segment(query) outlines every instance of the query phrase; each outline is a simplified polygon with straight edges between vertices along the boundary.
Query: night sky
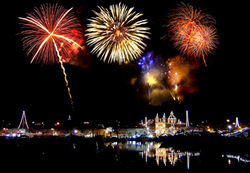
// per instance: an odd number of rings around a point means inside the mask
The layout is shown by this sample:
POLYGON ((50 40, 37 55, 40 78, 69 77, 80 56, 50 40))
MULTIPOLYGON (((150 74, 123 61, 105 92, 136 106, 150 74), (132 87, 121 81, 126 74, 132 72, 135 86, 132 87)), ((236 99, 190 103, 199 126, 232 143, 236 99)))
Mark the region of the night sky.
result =
MULTIPOLYGON (((26 110, 27 120, 65 120, 69 114, 76 120, 139 120, 145 117, 154 118, 157 112, 161 116, 164 111, 167 116, 172 109, 178 118, 185 119, 185 109, 190 110, 190 119, 193 120, 234 118, 238 116, 240 120, 249 120, 249 113, 249 71, 249 52, 248 31, 249 19, 248 6, 245 1, 191 0, 182 2, 188 2, 196 8, 204 9, 206 13, 210 14, 215 18, 217 31, 220 43, 214 53, 207 57, 207 68, 201 61, 196 75, 198 87, 198 91, 189 95, 180 103, 168 101, 159 106, 149 105, 145 94, 147 89, 141 85, 141 72, 136 60, 128 64, 108 64, 101 61, 94 55, 79 55, 81 65, 64 64, 68 77, 74 104, 74 111, 71 107, 62 71, 59 64, 50 65, 30 64, 30 56, 26 57, 25 51, 23 51, 20 32, 21 28, 18 17, 25 17, 27 13, 33 11, 34 6, 38 7, 48 1, 13 1, 4 3, 1 12, 2 41, 1 72, 1 83, 2 89, 0 118, 18 122, 21 117, 22 110, 26 110), (137 85, 131 85, 131 78, 137 78, 137 85)), ((130 7, 135 6, 135 11, 143 13, 143 17, 148 19, 151 30, 150 40, 146 40, 147 46, 145 52, 152 51, 164 61, 178 54, 169 39, 161 39, 166 33, 167 15, 181 2, 177 0, 159 1, 137 1, 126 0, 122 2, 130 7)), ((107 7, 120 1, 112 0, 92 0, 87 2, 82 0, 61 0, 57 3, 67 8, 81 9, 76 14, 85 28, 88 19, 95 15, 91 10, 98 10, 97 5, 107 7)), ((58 1, 49 1, 51 3, 58 1)))

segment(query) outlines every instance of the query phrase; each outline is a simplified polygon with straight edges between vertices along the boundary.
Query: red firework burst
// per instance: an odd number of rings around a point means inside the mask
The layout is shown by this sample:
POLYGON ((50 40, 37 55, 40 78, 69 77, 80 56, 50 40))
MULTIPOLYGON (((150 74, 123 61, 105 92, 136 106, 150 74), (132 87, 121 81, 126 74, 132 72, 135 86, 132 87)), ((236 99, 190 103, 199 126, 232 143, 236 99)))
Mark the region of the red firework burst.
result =
POLYGON ((217 46, 218 40, 216 33, 216 29, 214 25, 215 21, 211 15, 204 13, 200 10, 195 9, 190 5, 181 4, 178 8, 174 10, 170 17, 171 17, 170 21, 169 33, 173 42, 174 46, 179 50, 181 54, 191 57, 195 58, 202 57, 204 61, 205 65, 206 65, 205 57, 210 53, 212 53, 217 46))
POLYGON ((73 110, 73 102, 72 97, 68 83, 67 76, 65 69, 63 65, 63 61, 62 57, 66 58, 70 57, 74 51, 72 51, 76 46, 80 48, 79 42, 81 38, 78 31, 81 31, 81 26, 77 18, 71 13, 72 8, 68 10, 61 6, 55 5, 48 4, 44 5, 41 5, 39 9, 35 7, 34 12, 28 13, 26 18, 20 17, 19 18, 22 22, 22 27, 23 31, 20 33, 24 35, 23 39, 23 46, 27 51, 27 55, 32 54, 31 64, 34 61, 40 62, 44 64, 51 63, 56 63, 60 62, 66 84, 68 90, 68 94, 70 98, 72 108, 73 110))
POLYGON ((45 64, 50 63, 57 63, 62 60, 62 57, 66 58, 71 56, 71 49, 73 49, 75 45, 82 47, 78 44, 81 38, 78 31, 81 31, 81 26, 78 20, 71 11, 73 9, 66 9, 62 6, 48 4, 44 5, 41 5, 39 10, 36 6, 33 13, 28 13, 26 18, 20 17, 19 18, 21 21, 23 31, 20 33, 24 35, 23 40, 23 46, 27 51, 27 55, 32 54, 31 64, 34 61, 40 62, 45 64))

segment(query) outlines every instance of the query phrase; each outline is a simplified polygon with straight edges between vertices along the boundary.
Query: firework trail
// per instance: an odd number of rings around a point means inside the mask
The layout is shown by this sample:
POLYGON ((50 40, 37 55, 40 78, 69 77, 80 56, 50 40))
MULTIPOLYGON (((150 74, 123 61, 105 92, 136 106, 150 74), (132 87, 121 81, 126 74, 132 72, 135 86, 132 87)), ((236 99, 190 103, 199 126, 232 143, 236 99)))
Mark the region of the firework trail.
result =
POLYGON ((68 83, 66 71, 63 65, 63 61, 62 60, 58 49, 54 40, 53 41, 54 45, 58 56, 59 58, 60 65, 63 71, 64 77, 64 78, 68 92, 68 93, 71 103, 72 109, 73 107, 73 101, 69 85, 68 83))
POLYGON ((68 9, 68 10, 61 6, 48 4, 44 5, 41 5, 40 8, 35 7, 33 13, 27 13, 27 17, 19 17, 22 27, 23 31, 20 33, 24 35, 22 40, 24 49, 26 49, 27 55, 31 54, 32 58, 30 62, 39 62, 43 64, 47 64, 60 63, 63 72, 66 85, 70 99, 72 108, 73 108, 73 102, 72 97, 68 83, 67 76, 65 69, 63 65, 63 57, 68 57, 72 56, 72 51, 68 51, 76 46, 80 48, 82 47, 77 43, 80 41, 80 37, 74 33, 76 30, 81 31, 81 26, 77 18, 71 13, 72 8, 68 9))
POLYGON ((109 9, 103 7, 99 7, 100 12, 93 11, 96 16, 89 19, 90 23, 86 26, 88 26, 86 37, 87 35, 87 43, 89 46, 93 46, 91 53, 97 53, 97 57, 99 57, 105 62, 108 58, 108 63, 117 62, 121 64, 124 62, 128 62, 137 58, 141 55, 146 46, 144 42, 145 39, 149 39, 149 37, 147 36, 149 28, 144 26, 144 25, 148 23, 146 19, 141 20, 137 19, 144 14, 133 12, 133 8, 129 8, 125 5, 120 3, 115 5, 110 5, 109 9))
POLYGON ((202 57, 205 65, 206 65, 205 57, 210 53, 212 53, 217 46, 218 42, 218 39, 216 34, 215 21, 211 15, 204 13, 200 10, 194 9, 192 5, 182 3, 178 8, 174 10, 170 16, 169 27, 169 33, 173 42, 174 46, 184 55, 195 58, 202 57))

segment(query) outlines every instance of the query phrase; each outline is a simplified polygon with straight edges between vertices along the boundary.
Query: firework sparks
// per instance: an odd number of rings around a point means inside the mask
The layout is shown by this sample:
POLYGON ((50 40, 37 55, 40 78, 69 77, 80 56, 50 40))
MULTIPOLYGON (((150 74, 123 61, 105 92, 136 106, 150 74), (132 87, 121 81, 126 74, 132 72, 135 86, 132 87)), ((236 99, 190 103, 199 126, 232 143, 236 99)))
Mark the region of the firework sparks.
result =
POLYGON ((149 52, 143 56, 139 59, 137 64, 140 66, 142 71, 148 71, 153 67, 154 63, 154 59, 153 54, 152 52, 149 52))
POLYGON ((56 63, 60 62, 63 72, 66 85, 71 102, 73 108, 73 103, 72 99, 65 69, 63 65, 63 57, 67 57, 71 56, 72 51, 68 51, 76 46, 81 47, 77 42, 81 38, 74 33, 77 30, 81 30, 80 27, 81 26, 79 22, 72 12, 71 13, 72 8, 68 10, 61 6, 55 5, 47 4, 45 5, 41 5, 39 9, 35 7, 34 12, 27 14, 27 17, 18 17, 21 21, 23 31, 20 33, 24 35, 23 40, 23 46, 27 51, 27 55, 31 54, 32 56, 31 63, 35 61, 45 64, 50 63, 56 63))
POLYGON ((194 9, 193 6, 189 5, 182 4, 176 9, 174 11, 170 16, 171 18, 169 22, 170 24, 169 32, 171 36, 171 40, 172 40, 175 47, 184 55, 195 58, 202 57, 205 65, 206 65, 205 57, 210 53, 212 53, 217 46, 218 40, 216 33, 216 29, 214 25, 215 21, 211 15, 204 13, 200 10, 194 9))
POLYGON ((146 77, 146 83, 147 83, 151 86, 158 84, 157 83, 157 81, 154 77, 154 76, 148 73, 146 77))
POLYGON ((191 64, 184 59, 184 58, 180 56, 175 56, 177 57, 170 58, 166 63, 168 68, 167 77, 167 81, 168 89, 173 99, 178 101, 180 102, 184 99, 185 95, 193 93, 197 91, 197 86, 195 74, 197 69, 197 65, 193 64, 191 64))
POLYGON ((146 73, 144 73, 144 82, 148 87, 148 96, 149 104, 156 106, 161 105, 163 102, 168 101, 169 101, 171 96, 169 95, 171 94, 165 86, 164 83, 163 78, 162 71, 161 67, 154 67, 156 68, 152 69, 146 73))
POLYGON ((164 102, 169 100, 170 98, 169 92, 165 86, 164 83, 165 77, 166 79, 167 71, 165 62, 160 56, 156 56, 153 51, 148 51, 150 52, 147 52, 139 59, 137 63, 141 70, 144 87, 146 87, 148 91, 147 93, 149 104, 156 106, 160 105, 164 102))
POLYGON ((91 52, 93 53, 97 53, 97 57, 99 57, 105 62, 108 58, 108 63, 114 62, 118 62, 120 64, 124 62, 128 62, 137 58, 141 55, 146 46, 144 42, 145 39, 149 39, 149 37, 147 36, 149 28, 143 26, 148 23, 146 19, 141 20, 137 19, 144 14, 133 12, 133 8, 128 8, 120 3, 115 5, 111 5, 108 9, 98 6, 100 13, 93 11, 96 16, 89 19, 90 23, 86 26, 88 26, 86 37, 87 35, 87 44, 90 46, 94 46, 91 52))
POLYGON ((169 59, 166 63, 168 67, 168 75, 167 80, 169 91, 171 95, 174 100, 179 100, 180 98, 179 94, 178 93, 178 87, 180 90, 181 84, 181 83, 186 76, 187 76, 189 71, 188 68, 187 64, 183 61, 185 60, 179 56, 176 56, 176 57, 169 59))
POLYGON ((181 56, 177 56, 173 58, 171 58, 166 62, 168 66, 168 82, 170 85, 170 86, 174 88, 180 84, 180 83, 187 74, 189 70, 189 65, 184 60, 181 56))

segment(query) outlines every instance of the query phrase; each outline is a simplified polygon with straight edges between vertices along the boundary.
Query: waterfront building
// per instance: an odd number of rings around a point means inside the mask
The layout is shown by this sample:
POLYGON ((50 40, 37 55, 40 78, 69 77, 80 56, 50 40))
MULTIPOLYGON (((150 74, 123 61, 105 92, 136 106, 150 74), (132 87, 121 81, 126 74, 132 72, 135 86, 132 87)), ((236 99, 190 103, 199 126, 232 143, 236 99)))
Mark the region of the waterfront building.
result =
POLYGON ((158 113, 157 114, 155 120, 155 132, 156 136, 158 136, 166 133, 166 120, 165 113, 164 113, 162 118, 159 118, 158 113))
POLYGON ((166 118, 165 113, 164 113, 162 118, 159 118, 158 112, 155 119, 155 135, 157 136, 171 134, 175 134, 177 130, 181 128, 185 128, 186 124, 181 122, 179 119, 178 122, 176 117, 173 111, 171 111, 169 116, 170 117, 166 118))
POLYGON ((143 127, 136 127, 132 128, 121 128, 117 130, 117 137, 120 138, 135 138, 145 136, 147 135, 147 128, 143 127))

